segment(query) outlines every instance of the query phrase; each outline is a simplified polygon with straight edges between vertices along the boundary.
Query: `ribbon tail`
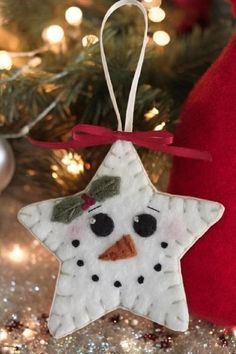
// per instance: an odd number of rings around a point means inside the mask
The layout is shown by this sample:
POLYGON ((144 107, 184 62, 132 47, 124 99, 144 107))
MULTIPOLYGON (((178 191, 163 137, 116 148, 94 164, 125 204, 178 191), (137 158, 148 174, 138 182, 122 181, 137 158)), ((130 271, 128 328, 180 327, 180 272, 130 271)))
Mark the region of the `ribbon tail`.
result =
POLYGON ((154 150, 168 154, 178 157, 187 158, 212 162, 212 157, 210 153, 206 151, 203 151, 189 148, 173 146, 157 146, 159 147, 152 149, 154 150))
POLYGON ((44 149, 74 149, 75 147, 75 141, 61 142, 54 142, 42 141, 34 139, 30 137, 27 137, 28 140, 31 144, 44 149))
POLYGON ((212 161, 212 157, 210 153, 206 151, 202 151, 194 149, 188 148, 183 147, 171 146, 165 143, 159 143, 156 141, 152 140, 148 141, 149 140, 141 139, 134 138, 130 140, 133 142, 131 143, 133 143, 151 150, 168 154, 179 157, 188 158, 207 161, 212 161))

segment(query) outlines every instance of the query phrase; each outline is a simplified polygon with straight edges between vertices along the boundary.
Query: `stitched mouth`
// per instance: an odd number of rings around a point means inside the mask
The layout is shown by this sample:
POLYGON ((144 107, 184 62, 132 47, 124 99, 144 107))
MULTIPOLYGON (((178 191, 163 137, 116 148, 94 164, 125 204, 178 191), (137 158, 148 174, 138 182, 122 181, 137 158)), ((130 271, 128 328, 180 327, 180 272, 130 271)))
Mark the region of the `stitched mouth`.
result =
POLYGON ((136 246, 131 236, 129 235, 124 235, 124 236, 110 247, 103 252, 98 258, 101 260, 106 261, 114 261, 124 259, 126 259, 137 256, 137 251, 136 246))

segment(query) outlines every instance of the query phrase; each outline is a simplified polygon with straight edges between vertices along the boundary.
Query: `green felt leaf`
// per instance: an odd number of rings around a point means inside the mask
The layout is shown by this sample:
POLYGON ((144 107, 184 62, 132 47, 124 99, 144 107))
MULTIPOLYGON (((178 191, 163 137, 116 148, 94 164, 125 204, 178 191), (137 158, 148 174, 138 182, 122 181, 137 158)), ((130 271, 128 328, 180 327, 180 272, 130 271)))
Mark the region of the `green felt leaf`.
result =
POLYGON ((120 177, 112 176, 103 176, 92 182, 89 192, 89 195, 94 198, 98 201, 101 202, 107 199, 119 194, 120 192, 120 177))
POLYGON ((60 202, 54 206, 52 214, 51 221, 56 222, 60 222, 65 224, 69 224, 71 222, 77 217, 83 213, 83 211, 81 207, 84 202, 82 198, 78 195, 74 196, 65 198, 60 202))

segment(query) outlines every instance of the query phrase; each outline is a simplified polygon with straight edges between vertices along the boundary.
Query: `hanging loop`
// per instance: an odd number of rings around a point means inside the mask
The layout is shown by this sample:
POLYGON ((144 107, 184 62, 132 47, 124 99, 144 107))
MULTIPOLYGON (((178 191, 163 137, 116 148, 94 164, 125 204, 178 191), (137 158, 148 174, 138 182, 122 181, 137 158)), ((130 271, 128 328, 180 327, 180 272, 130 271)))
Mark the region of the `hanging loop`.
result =
POLYGON ((114 12, 121 7, 128 5, 133 5, 139 8, 142 12, 144 16, 145 24, 145 30, 144 35, 143 42, 140 55, 134 77, 132 83, 127 106, 125 124, 125 132, 133 132, 133 126, 134 110, 136 98, 137 89, 140 76, 145 55, 145 51, 148 39, 148 20, 147 13, 144 7, 141 3, 136 0, 120 0, 113 5, 107 12, 102 23, 100 34, 100 41, 101 57, 105 76, 107 83, 108 88, 112 103, 117 117, 118 125, 118 130, 122 132, 122 122, 120 113, 114 91, 110 76, 105 53, 104 49, 103 38, 103 34, 106 22, 112 14, 114 12))

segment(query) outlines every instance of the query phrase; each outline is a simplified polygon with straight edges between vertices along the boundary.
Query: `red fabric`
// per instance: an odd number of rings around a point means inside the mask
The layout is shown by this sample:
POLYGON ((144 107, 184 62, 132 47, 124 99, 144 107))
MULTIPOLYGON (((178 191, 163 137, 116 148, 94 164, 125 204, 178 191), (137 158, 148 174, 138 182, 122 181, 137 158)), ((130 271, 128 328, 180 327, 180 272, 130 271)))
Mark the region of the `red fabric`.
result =
POLYGON ((84 201, 84 203, 82 205, 82 210, 84 210, 84 211, 88 209, 92 206, 96 204, 96 199, 93 198, 86 194, 82 194, 81 197, 84 201))
POLYGON ((231 1, 233 8, 234 15, 236 16, 236 0, 231 0, 231 1))
POLYGON ((180 33, 181 32, 185 32, 191 30, 195 24, 199 24, 204 25, 208 23, 210 18, 210 14, 212 5, 212 0, 174 0, 175 5, 185 11, 186 15, 181 24, 179 28, 180 33))
POLYGON ((185 256, 182 261, 183 275, 189 307, 192 313, 221 325, 236 326, 236 184, 236 69, 236 35, 219 58, 201 79, 191 93, 182 112, 182 120, 176 132, 176 143, 195 148, 205 149, 211 152, 213 157, 213 162, 211 163, 175 158, 169 189, 171 193, 195 196, 201 198, 222 202, 226 208, 223 218, 206 233, 185 256))
MULTIPOLYGON (((210 4, 212 3, 212 0, 174 0, 175 4, 180 7, 187 9, 194 9, 199 12, 199 13, 204 14, 207 12, 208 12, 210 4)), ((235 0, 231 0, 233 1, 235 0)))

